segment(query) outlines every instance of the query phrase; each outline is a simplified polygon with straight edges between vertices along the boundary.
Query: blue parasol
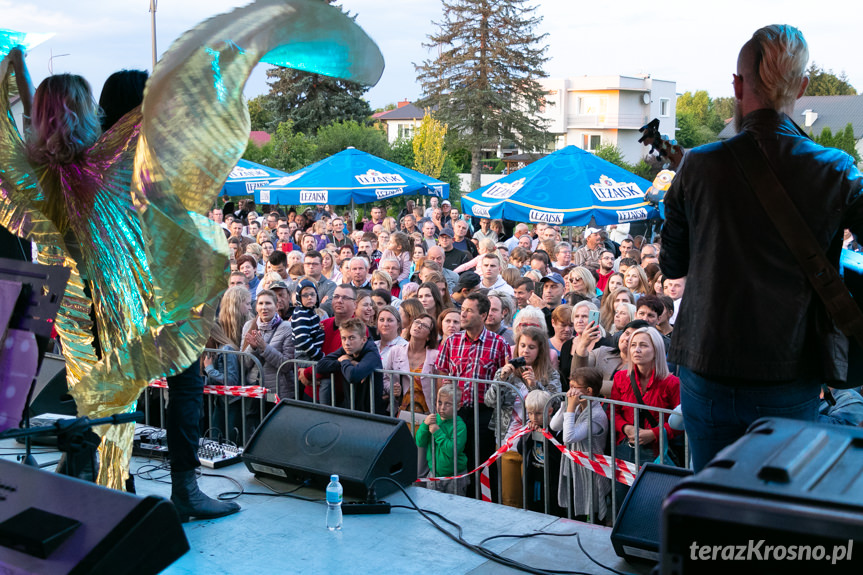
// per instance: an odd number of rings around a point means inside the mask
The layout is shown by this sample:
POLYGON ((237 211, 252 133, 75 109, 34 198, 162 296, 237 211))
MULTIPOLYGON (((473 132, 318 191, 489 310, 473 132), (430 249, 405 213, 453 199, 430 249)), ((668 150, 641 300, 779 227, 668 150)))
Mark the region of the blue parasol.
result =
POLYGON ((487 186, 482 187, 461 198, 463 212, 479 217, 572 226, 594 224, 600 226, 644 220, 658 217, 658 211, 643 198, 651 182, 575 146, 567 146, 487 186))
POLYGON ((221 190, 219 196, 224 196, 233 197, 253 194, 257 189, 266 185, 274 181, 289 176, 286 172, 281 171, 246 160, 241 159, 230 173, 221 190))
POLYGON ((317 204, 346 205, 354 202, 359 204, 379 201, 403 195, 417 194, 447 198, 449 194, 449 184, 434 179, 421 173, 350 147, 345 150, 306 167, 255 191, 255 201, 259 204, 288 205, 317 204))

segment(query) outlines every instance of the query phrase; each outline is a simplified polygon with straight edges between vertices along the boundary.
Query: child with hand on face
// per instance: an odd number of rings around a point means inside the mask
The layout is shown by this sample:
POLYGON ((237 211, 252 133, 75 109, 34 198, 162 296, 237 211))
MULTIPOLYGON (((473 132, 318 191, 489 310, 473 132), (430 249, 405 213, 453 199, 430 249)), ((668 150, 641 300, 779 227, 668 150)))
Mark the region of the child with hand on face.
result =
MULTIPOLYGON (((455 414, 456 408, 453 390, 454 385, 445 385, 437 392, 436 407, 438 412, 428 415, 418 429, 416 435, 417 447, 427 448, 427 461, 434 461, 433 472, 437 477, 450 477, 467 471, 467 457, 464 452, 467 440, 467 428, 463 419, 455 414), (456 429, 456 438, 457 466, 453 465, 453 425, 456 429), (432 448, 434 444, 434 454, 432 448)), ((470 477, 428 482, 427 486, 431 489, 447 493, 465 496, 470 477)))
MULTIPOLYGON (((555 415, 550 424, 551 430, 562 431, 563 442, 576 452, 603 454, 609 429, 608 418, 600 402, 590 400, 586 398, 599 396, 603 381, 603 374, 599 369, 590 367, 575 368, 570 380, 570 387, 567 393, 566 403, 555 415), (591 434, 589 442, 588 432, 589 426, 591 434)), ((570 504, 566 491, 572 469, 572 489, 573 519, 587 521, 590 515, 596 523, 604 521, 607 513, 606 496, 610 491, 610 482, 607 478, 579 465, 573 464, 562 458, 559 477, 558 503, 564 509, 570 504), (593 493, 593 510, 589 506, 591 488, 595 489, 593 493)))
POLYGON ((325 336, 316 308, 319 304, 317 288, 312 280, 306 278, 300 280, 297 287, 295 304, 290 319, 295 349, 295 359, 311 361, 319 361, 323 355, 322 348, 325 336))

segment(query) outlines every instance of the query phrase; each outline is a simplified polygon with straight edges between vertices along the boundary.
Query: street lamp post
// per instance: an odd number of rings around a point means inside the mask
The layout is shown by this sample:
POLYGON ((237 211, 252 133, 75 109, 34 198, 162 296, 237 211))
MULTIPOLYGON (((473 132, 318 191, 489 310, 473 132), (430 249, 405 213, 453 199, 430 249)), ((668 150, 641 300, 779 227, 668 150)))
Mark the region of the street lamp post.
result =
POLYGON ((150 0, 150 6, 149 10, 151 14, 151 33, 152 55, 153 68, 154 70, 157 60, 156 31, 156 18, 157 0, 150 0))

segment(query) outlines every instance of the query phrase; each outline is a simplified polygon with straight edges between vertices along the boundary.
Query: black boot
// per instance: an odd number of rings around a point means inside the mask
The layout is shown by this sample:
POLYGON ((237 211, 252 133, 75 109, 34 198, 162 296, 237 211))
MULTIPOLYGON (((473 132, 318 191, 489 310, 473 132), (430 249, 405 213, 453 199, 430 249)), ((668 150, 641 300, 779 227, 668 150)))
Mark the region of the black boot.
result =
POLYGON ((236 503, 231 501, 225 502, 212 499, 199 490, 195 470, 171 473, 172 487, 171 499, 183 523, 187 522, 191 516, 200 519, 211 519, 226 516, 238 512, 241 507, 236 503))

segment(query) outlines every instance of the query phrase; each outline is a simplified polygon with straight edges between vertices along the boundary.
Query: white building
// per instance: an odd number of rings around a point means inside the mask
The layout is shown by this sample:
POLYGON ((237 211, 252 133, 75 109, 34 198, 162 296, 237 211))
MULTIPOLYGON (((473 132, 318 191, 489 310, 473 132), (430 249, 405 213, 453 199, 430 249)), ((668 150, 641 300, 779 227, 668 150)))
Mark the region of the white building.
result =
POLYGON ((425 111, 406 100, 398 102, 396 109, 380 113, 373 115, 373 118, 383 123, 386 128, 388 142, 391 144, 400 138, 411 139, 422 122, 425 111))
POLYGON ((592 151, 605 144, 617 145, 628 162, 637 163, 650 149, 637 142, 641 135, 637 130, 654 118, 660 118, 660 132, 673 140, 676 128, 676 82, 654 79, 649 76, 626 76, 612 75, 541 79, 540 83, 548 92, 541 116, 549 121, 548 131, 556 136, 555 149, 560 149, 568 145, 575 145, 583 149, 592 151))

